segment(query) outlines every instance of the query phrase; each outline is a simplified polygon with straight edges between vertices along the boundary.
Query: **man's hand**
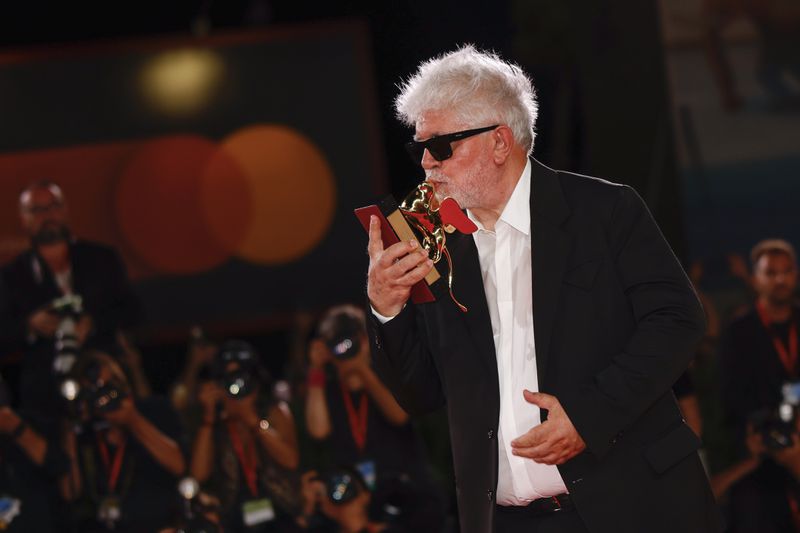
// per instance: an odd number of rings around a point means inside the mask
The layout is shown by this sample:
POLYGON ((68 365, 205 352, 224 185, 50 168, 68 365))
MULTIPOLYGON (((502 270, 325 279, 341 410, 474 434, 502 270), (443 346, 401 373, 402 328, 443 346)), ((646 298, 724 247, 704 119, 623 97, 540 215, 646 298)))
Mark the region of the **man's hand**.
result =
POLYGON ((60 321, 59 316, 46 308, 44 308, 32 313, 28 320, 28 326, 30 331, 41 337, 50 338, 54 336, 60 321))
POLYGON ((542 393, 535 393, 525 390, 523 394, 526 401, 548 411, 547 420, 511 442, 512 452, 516 455, 529 458, 540 464, 556 465, 564 463, 584 450, 586 446, 558 400, 555 396, 542 393))
POLYGON ((390 317, 399 314, 410 295, 411 288, 429 273, 433 265, 426 252, 420 248, 416 240, 408 242, 398 242, 384 250, 379 220, 376 216, 370 216, 368 253, 370 258, 367 291, 369 300, 374 309, 382 315, 390 317))

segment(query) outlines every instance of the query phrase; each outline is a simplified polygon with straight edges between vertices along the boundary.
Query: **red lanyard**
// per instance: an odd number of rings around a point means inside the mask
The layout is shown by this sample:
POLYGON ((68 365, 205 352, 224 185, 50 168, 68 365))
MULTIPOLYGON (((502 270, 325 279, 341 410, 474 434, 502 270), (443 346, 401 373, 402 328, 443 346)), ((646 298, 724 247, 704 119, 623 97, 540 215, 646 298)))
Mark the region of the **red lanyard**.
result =
POLYGON ((351 433, 359 451, 363 452, 366 443, 367 427, 367 421, 368 405, 367 394, 363 391, 359 404, 358 412, 357 414, 349 392, 343 383, 341 383, 342 394, 347 412, 351 433))
POLYGON ((778 335, 771 326, 771 322, 762 303, 757 301, 756 308, 763 325, 770 334, 775 349, 778 353, 783 364, 789 374, 793 376, 796 374, 795 370, 798 357, 798 335, 796 323, 790 317, 789 336, 789 343, 788 350, 778 335))
POLYGON ((98 446, 105 469, 108 473, 108 490, 110 494, 114 493, 119 477, 126 447, 127 440, 124 436, 122 441, 118 447, 114 456, 113 463, 110 458, 108 447, 103 437, 98 434, 97 437, 98 446))
POLYGON ((797 499, 791 489, 787 489, 787 493, 786 494, 790 508, 792 517, 792 520, 796 530, 800 530, 800 508, 797 499))
POLYGON ((254 446, 249 448, 250 454, 246 455, 241 439, 236 429, 235 423, 232 421, 227 424, 228 431, 232 445, 237 456, 245 477, 245 480, 251 493, 254 498, 258 497, 257 474, 256 475, 257 460, 254 446))

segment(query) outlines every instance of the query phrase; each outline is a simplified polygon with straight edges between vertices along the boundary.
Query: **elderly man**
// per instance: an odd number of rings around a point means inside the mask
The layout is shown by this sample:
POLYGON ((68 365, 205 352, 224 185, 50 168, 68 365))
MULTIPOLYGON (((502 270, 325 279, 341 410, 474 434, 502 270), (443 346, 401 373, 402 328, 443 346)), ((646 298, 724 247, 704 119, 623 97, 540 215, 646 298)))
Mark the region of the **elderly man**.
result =
POLYGON ((54 301, 68 295, 81 296, 83 312, 75 320, 74 334, 79 344, 115 352, 118 329, 135 324, 141 314, 140 305, 132 290, 119 254, 107 246, 76 239, 70 230, 66 202, 60 187, 53 182, 41 181, 28 186, 20 195, 19 204, 21 223, 32 246, 0 270, 0 309, 3 315, 0 324, 0 332, 5 345, 24 349, 20 381, 21 403, 25 406, 52 416, 57 398, 56 384, 52 377, 56 335, 62 318, 53 305, 54 301))
POLYGON ((531 158, 537 105, 530 80, 517 66, 468 46, 426 62, 404 85, 396 101, 397 116, 417 130, 409 147, 441 198, 454 197, 479 228, 476 233, 447 238, 455 269, 454 293, 469 310, 463 313, 449 297, 417 306, 408 301, 411 287, 429 272, 433 264, 415 242, 400 242, 384 249, 377 219, 370 220, 368 295, 371 306, 370 337, 376 366, 402 405, 411 414, 446 406, 450 424, 461 526, 463 532, 706 532, 719 530, 718 515, 697 451, 699 440, 683 420, 670 388, 687 366, 694 345, 704 331, 704 316, 692 287, 641 199, 629 187, 551 169, 531 158))

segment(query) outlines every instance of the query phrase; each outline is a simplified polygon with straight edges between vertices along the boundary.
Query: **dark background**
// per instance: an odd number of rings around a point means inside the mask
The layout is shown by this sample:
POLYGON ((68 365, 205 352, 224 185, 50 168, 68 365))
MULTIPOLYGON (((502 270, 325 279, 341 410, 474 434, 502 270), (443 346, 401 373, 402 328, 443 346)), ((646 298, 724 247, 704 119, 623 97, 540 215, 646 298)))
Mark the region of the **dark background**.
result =
MULTIPOLYGON (((411 163, 401 146, 413 133, 394 119, 392 104, 400 80, 412 73, 420 61, 469 42, 518 62, 532 76, 540 102, 535 155, 539 160, 557 168, 593 175, 633 185, 647 201, 679 257, 686 253, 679 181, 674 164, 667 86, 655 3, 634 0, 593 2, 499 0, 491 3, 467 0, 431 2, 393 1, 295 2, 279 0, 187 1, 158 2, 145 0, 134 2, 82 3, 44 2, 5 2, 0 20, 0 45, 5 53, 26 50, 53 52, 79 43, 93 46, 152 37, 205 37, 237 30, 302 29, 304 25, 355 19, 368 25, 388 185, 395 196, 402 196, 419 181, 422 172, 411 163)), ((212 336, 248 336, 269 353, 291 351, 305 334, 296 317, 276 316, 255 326, 242 321, 212 325, 212 336)), ((158 335, 158 324, 152 324, 142 341, 151 357, 146 358, 156 389, 164 389, 179 369, 185 331, 158 335)), ((270 357, 274 373, 283 375, 285 358, 270 357)), ((356 142, 347 157, 367 157, 356 142)), ((305 309, 312 317, 319 309, 305 309)), ((346 136, 346 123, 338 125, 346 136)))

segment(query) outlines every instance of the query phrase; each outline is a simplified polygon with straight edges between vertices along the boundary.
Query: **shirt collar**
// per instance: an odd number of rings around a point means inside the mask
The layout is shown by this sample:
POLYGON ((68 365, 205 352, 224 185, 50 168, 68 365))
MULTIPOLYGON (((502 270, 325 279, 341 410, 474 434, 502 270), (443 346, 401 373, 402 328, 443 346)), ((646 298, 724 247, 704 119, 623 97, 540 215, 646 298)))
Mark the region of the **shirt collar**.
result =
MULTIPOLYGON (((521 175, 499 219, 523 234, 529 235, 531 226, 530 221, 531 163, 528 159, 521 175)), ((467 209, 467 215, 480 229, 484 229, 482 224, 467 209)))

